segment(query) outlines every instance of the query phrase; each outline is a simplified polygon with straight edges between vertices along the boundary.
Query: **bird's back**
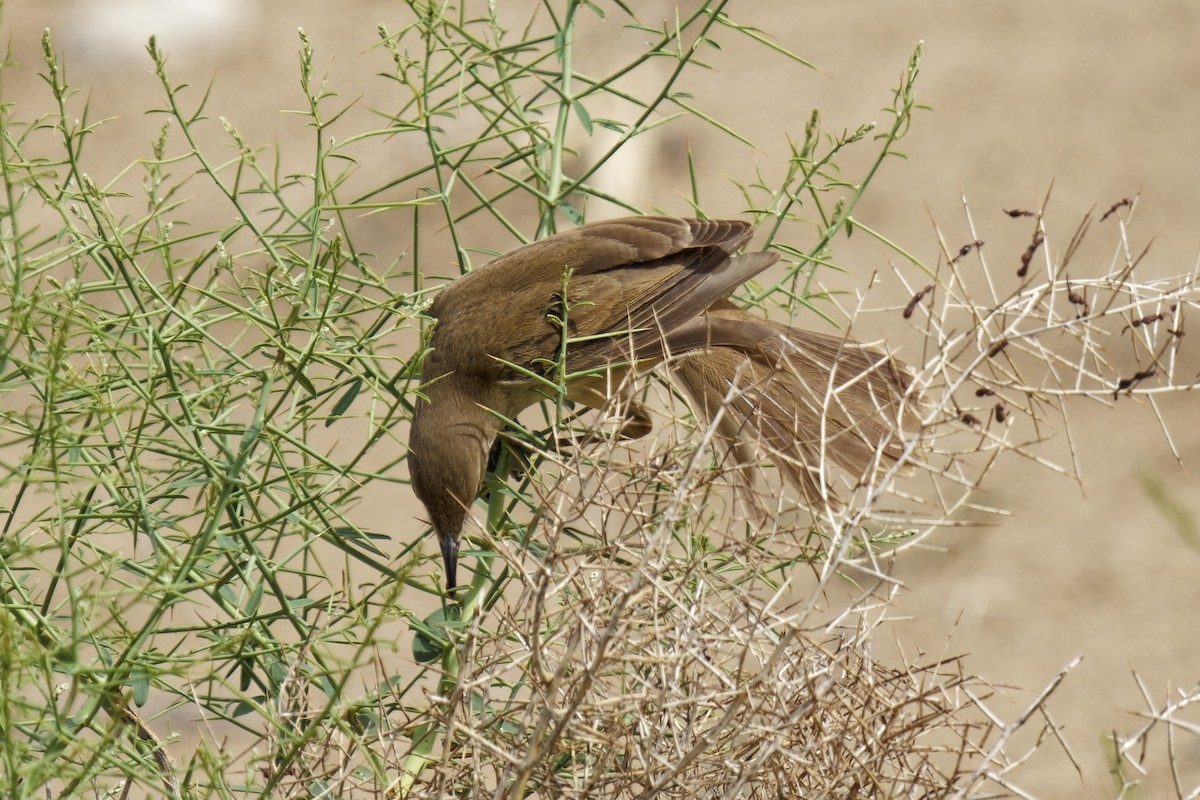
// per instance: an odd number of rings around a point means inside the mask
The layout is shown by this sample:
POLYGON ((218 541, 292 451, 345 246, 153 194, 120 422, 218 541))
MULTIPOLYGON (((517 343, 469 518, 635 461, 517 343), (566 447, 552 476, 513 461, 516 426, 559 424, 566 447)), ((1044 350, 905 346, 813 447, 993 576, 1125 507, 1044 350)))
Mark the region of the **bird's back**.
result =
POLYGON ((696 315, 777 259, 775 254, 760 253, 733 259, 731 254, 752 236, 752 227, 741 221, 688 220, 665 217, 633 217, 594 223, 523 246, 456 280, 439 294, 429 313, 439 320, 431 344, 433 350, 426 364, 426 379, 453 369, 489 380, 516 380, 524 371, 547 374, 568 336, 572 369, 589 369, 617 360, 662 357, 663 334, 696 315))

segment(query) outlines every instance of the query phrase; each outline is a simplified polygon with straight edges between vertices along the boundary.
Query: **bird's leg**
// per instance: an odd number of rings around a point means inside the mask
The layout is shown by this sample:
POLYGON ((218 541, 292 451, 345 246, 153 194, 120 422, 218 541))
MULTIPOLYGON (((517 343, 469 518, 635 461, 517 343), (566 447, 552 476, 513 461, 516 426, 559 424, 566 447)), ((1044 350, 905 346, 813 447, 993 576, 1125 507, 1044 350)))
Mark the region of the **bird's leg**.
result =
POLYGON ((624 409, 625 413, 621 427, 617 433, 619 438, 627 440, 634 440, 644 437, 653 431, 653 423, 645 407, 638 403, 630 400, 624 409))
MULTIPOLYGON (((608 383, 604 377, 573 382, 568 388, 567 397, 575 403, 603 412, 611 412, 614 408, 621 413, 620 426, 614 434, 618 439, 633 440, 649 434, 654 427, 646 408, 632 398, 632 394, 626 386, 615 387, 610 395, 608 383)), ((560 437, 557 444, 561 448, 582 447, 607 441, 612 437, 601 431, 593 430, 580 437, 560 437)))
POLYGON ((535 451, 534 447, 514 435, 512 428, 506 428, 493 443, 489 455, 486 469, 487 473, 495 473, 502 461, 502 455, 505 450, 509 453, 510 461, 507 470, 511 478, 520 478, 529 473, 531 454, 535 451))
MULTIPOLYGON (((648 413, 642 405, 632 401, 623 408, 623 415, 620 426, 614 435, 618 438, 624 440, 635 440, 643 437, 653 431, 653 425, 648 413)), ((602 431, 592 430, 580 437, 560 437, 557 441, 557 446, 562 449, 586 447, 591 445, 609 441, 611 437, 602 431)))

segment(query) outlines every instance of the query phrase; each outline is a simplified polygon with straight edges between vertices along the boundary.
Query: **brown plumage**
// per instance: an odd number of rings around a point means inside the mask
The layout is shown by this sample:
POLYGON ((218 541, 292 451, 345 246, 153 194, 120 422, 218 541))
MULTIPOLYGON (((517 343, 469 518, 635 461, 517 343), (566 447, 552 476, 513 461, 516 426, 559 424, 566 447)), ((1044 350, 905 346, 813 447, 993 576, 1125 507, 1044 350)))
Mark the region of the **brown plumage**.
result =
MULTIPOLYGON (((802 330, 763 320, 736 307, 727 299, 733 290, 777 261, 777 253, 735 254, 754 234, 747 222, 634 216, 591 224, 523 246, 464 276, 441 291, 429 312, 437 321, 424 364, 424 382, 411 424, 409 462, 414 490, 425 505, 440 542, 449 590, 455 587, 458 546, 468 510, 481 486, 490 450, 506 418, 514 419, 526 408, 553 394, 564 333, 560 320, 567 319, 567 373, 652 364, 669 358, 671 374, 715 427, 718 440, 748 466, 760 447, 810 505, 829 497, 821 465, 836 464, 858 477, 877 463, 891 464, 904 450, 896 430, 909 373, 887 355, 837 336, 802 330), (571 273, 564 297, 563 280, 568 269, 571 273)), ((608 387, 623 385, 619 377, 609 380, 602 374, 567 383, 566 397, 587 407, 602 408, 610 402, 608 387)), ((620 434, 634 438, 650 431, 649 416, 625 395, 626 422, 620 434)))

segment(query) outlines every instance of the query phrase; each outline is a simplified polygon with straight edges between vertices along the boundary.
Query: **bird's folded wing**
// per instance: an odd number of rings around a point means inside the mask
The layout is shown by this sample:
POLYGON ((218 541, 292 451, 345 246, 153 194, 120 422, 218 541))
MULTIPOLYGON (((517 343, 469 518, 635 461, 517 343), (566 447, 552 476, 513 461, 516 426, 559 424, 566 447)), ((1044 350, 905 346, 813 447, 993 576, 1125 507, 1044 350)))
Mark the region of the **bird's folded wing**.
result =
MULTIPOLYGON (((776 253, 763 252, 734 256, 715 246, 688 249, 657 261, 625 265, 599 275, 581 276, 578 295, 593 302, 597 312, 580 322, 583 335, 609 334, 603 338, 572 348, 570 358, 572 370, 588 369, 617 361, 660 360, 671 353, 672 332, 692 322, 714 303, 725 298, 737 287, 775 263, 779 257, 776 253)), ((572 280, 571 292, 577 284, 572 280)))

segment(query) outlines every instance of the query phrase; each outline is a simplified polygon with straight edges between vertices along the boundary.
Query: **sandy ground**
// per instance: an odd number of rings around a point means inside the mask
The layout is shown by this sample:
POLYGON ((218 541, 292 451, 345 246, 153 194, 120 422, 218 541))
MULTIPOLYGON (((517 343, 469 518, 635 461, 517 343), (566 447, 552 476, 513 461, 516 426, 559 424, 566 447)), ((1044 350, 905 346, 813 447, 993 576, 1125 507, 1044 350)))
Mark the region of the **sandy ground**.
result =
MULTIPOLYGON (((860 0, 853 2, 733 2, 731 11, 821 67, 805 76, 769 58, 741 59, 733 37, 694 91, 717 118, 735 119, 759 141, 761 164, 784 151, 783 130, 799 134, 812 106, 821 108, 830 131, 877 120, 915 44, 925 41, 919 99, 930 105, 903 146, 909 159, 890 162, 857 213, 932 264, 939 253, 935 224, 952 246, 970 241, 961 198, 965 194, 984 236, 1001 252, 1019 253, 1022 239, 1007 231, 1000 208, 1036 208, 1054 181, 1047 223, 1060 250, 1082 214, 1140 192, 1134 238, 1155 242, 1148 268, 1159 275, 1181 273, 1195 262, 1200 236, 1196 223, 1200 181, 1200 4, 1190 0, 1131 3, 1114 0, 1061 0, 1055 3, 860 0)), ((895 572, 907 584, 897 610, 910 618, 895 624, 897 644, 908 653, 967 653, 966 668, 1007 687, 996 711, 1009 720, 1070 658, 1085 657, 1050 706, 1081 766, 1078 775, 1052 743, 1018 772, 1020 785, 1044 798, 1111 797, 1101 739, 1112 730, 1132 730, 1144 705, 1132 675, 1136 670, 1155 699, 1200 680, 1200 644, 1195 617, 1200 596, 1200 553, 1184 544, 1146 497, 1143 476, 1159 481, 1193 514, 1200 513, 1195 483, 1169 454, 1154 416, 1143 402, 1073 406, 1085 488, 1018 462, 1001 469, 980 501, 1013 511, 1001 526, 947 531, 930 542, 943 549, 906 553, 895 572)), ((90 86, 94 112, 139 132, 125 137, 107 134, 93 170, 114 168, 145 152, 147 120, 140 113, 160 96, 142 48, 147 34, 158 33, 175 77, 202 84, 215 75, 211 110, 236 122, 249 141, 270 142, 299 130, 277 110, 298 106, 295 27, 305 26, 318 50, 318 62, 347 99, 362 91, 370 103, 385 92, 374 74, 386 66, 372 47, 379 21, 395 27, 403 12, 395 3, 326 4, 310 1, 265 5, 225 2, 9 2, 3 30, 18 65, 5 74, 5 96, 34 107, 44 102, 45 86, 38 80, 41 28, 50 25, 75 85, 90 86)), ((696 135, 697 158, 710 169, 710 212, 737 214, 741 198, 720 196, 721 175, 746 174, 745 152, 727 159, 721 145, 696 135)), ((623 190, 640 202, 681 213, 683 178, 677 164, 656 165, 653 180, 630 180, 623 190)), ((1162 404, 1187 465, 1200 460, 1200 400, 1182 395, 1162 404)), ((838 253, 865 273, 889 271, 887 252, 864 237, 838 253)), ((1195 780, 1200 758, 1195 739, 1177 754, 1195 780)), ((375 250, 388 251, 387 225, 377 225, 375 250)), ((1143 795, 1166 797, 1162 774, 1143 795)), ((580 57, 603 60, 609 42, 597 40, 597 51, 580 57)))

